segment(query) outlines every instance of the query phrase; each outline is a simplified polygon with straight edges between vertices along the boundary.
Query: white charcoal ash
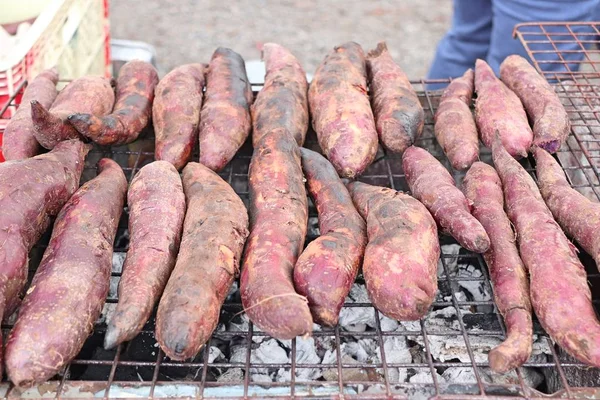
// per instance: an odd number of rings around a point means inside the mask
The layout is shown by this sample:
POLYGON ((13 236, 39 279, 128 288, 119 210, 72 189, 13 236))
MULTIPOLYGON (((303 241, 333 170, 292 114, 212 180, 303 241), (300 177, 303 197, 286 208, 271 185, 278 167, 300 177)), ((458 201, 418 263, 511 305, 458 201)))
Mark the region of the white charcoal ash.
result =
POLYGON ((473 301, 490 301, 492 297, 488 287, 486 284, 484 279, 480 280, 460 280, 461 277, 472 278, 482 278, 483 275, 480 269, 470 264, 458 264, 458 286, 467 291, 473 301))
POLYGON ((225 360, 225 357, 223 353, 219 348, 215 346, 211 346, 209 350, 208 362, 209 364, 213 363, 218 360, 221 361, 225 360))
MULTIPOLYGON (((428 384, 433 384, 433 378, 430 370, 421 369, 409 378, 408 379, 409 383, 428 384)), ((435 371, 435 375, 438 383, 445 383, 446 379, 441 375, 436 372, 435 371)))
POLYGON ((122 268, 126 257, 126 253, 124 252, 113 252, 112 261, 112 272, 115 273, 120 273, 122 272, 122 268))
MULTIPOLYGON (((315 339, 311 337, 306 339, 299 337, 296 340, 296 364, 321 364, 321 358, 317 353, 315 342, 315 339)), ((295 377, 297 382, 316 380, 322 376, 322 368, 303 368, 297 367, 295 377)), ((276 381, 281 382, 290 381, 291 371, 288 369, 280 368, 277 373, 276 381)), ((280 344, 285 345, 283 342, 290 342, 292 341, 280 341, 280 344)), ((291 342, 289 348, 291 349, 291 342)))
MULTIPOLYGON (((364 332, 369 327, 375 327, 375 313, 373 307, 353 307, 343 307, 340 312, 339 325, 342 329, 351 332, 364 332)), ((345 303, 370 303, 365 285, 354 283, 351 289, 348 297, 345 303)))
POLYGON ((441 246, 441 253, 443 256, 443 262, 441 257, 438 263, 438 276, 442 276, 446 274, 446 270, 444 268, 443 264, 444 262, 449 275, 456 274, 457 269, 458 257, 459 251, 460 253, 461 246, 457 244, 448 244, 441 246))
MULTIPOLYGON (((502 384, 519 385, 520 381, 515 371, 512 370, 504 374, 499 374, 494 372, 488 368, 481 368, 479 369, 485 377, 495 384, 502 384)), ((543 375, 534 368, 523 367, 520 369, 522 378, 526 385, 532 388, 536 388, 542 383, 544 379, 543 375)))
POLYGON ((96 322, 96 324, 101 324, 106 323, 106 322, 111 320, 114 313, 116 309, 117 304, 115 303, 110 303, 106 302, 104 305, 100 316, 96 322))
POLYGON ((217 377, 217 382, 224 383, 233 383, 231 384, 239 383, 243 381, 244 373, 242 369, 237 367, 235 368, 229 368, 225 370, 225 372, 217 377))
MULTIPOLYGON (((474 371, 472 367, 448 367, 442 374, 442 378, 447 382, 453 384, 476 384, 477 380, 474 371)), ((488 377, 484 375, 482 376, 480 375, 482 380, 485 382, 491 383, 488 377)))
MULTIPOLYGON (((363 368, 342 368, 342 381, 368 381, 369 379, 368 373, 363 368)), ((322 375, 325 380, 330 381, 338 381, 338 370, 336 365, 332 367, 328 367, 324 369, 322 375)), ((344 343, 340 345, 340 349, 342 356, 341 360, 342 364, 355 364, 359 362, 345 353, 346 344, 344 343)), ((327 351, 322 361, 322 364, 337 364, 337 353, 334 349, 333 351, 327 351)))
POLYGON ((313 236, 318 237, 320 234, 318 222, 318 217, 309 217, 308 220, 308 224, 307 235, 309 236, 313 236))

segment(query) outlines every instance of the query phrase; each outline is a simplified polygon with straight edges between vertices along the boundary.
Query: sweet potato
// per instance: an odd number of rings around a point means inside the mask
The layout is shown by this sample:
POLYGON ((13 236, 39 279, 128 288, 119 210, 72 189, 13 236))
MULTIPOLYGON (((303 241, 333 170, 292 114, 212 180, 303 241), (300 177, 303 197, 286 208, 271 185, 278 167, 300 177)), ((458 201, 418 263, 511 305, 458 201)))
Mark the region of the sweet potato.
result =
POLYGON ((110 113, 114 106, 115 96, 111 80, 97 76, 84 76, 69 83, 58 95, 52 105, 48 110, 39 100, 31 100, 31 116, 34 128, 34 135, 38 142, 46 149, 51 149, 61 141, 81 137, 77 131, 68 120, 69 115, 76 113, 88 113, 100 117, 110 113))
POLYGON ((157 161, 142 167, 131 183, 127 197, 129 212, 129 232, 130 236, 129 247, 124 264, 118 290, 119 301, 112 317, 108 323, 103 345, 107 349, 114 347, 123 342, 131 340, 139 333, 150 316, 151 312, 161 295, 173 268, 177 257, 186 207, 185 198, 181 181, 176 169, 167 161, 157 161))
POLYGON ((88 113, 79 113, 69 116, 69 121, 77 130, 82 135, 101 145, 117 145, 129 143, 135 141, 141 132, 147 125, 151 117, 155 88, 158 82, 158 73, 150 63, 138 60, 132 60, 123 65, 120 70, 116 85, 117 93, 115 106, 111 114, 104 116, 98 116, 88 113))
POLYGON ((278 339, 288 339, 312 333, 312 318, 306 299, 294 291, 293 280, 293 268, 302 250, 307 230, 308 209, 307 200, 302 174, 300 152, 295 139, 284 130, 284 128, 264 135, 255 148, 249 169, 250 213, 250 235, 248 239, 240 281, 241 297, 244 309, 252 322, 265 332, 278 339))
POLYGON ((494 163, 502 181, 507 213, 516 230, 521 257, 530 274, 530 292, 533 308, 543 328, 569 354, 584 363, 600 367, 600 323, 597 318, 591 300, 591 294, 585 270, 577 256, 575 247, 571 244, 553 218, 532 178, 522 166, 507 153, 499 139, 494 142, 492 149, 494 163))
POLYGON ((308 184, 308 189, 317 208, 321 235, 309 244, 297 260, 294 270, 294 284, 298 293, 307 297, 310 310, 315 322, 327 326, 337 326, 340 311, 355 279, 361 264, 366 242, 366 228, 364 220, 356 210, 348 191, 340 179, 335 169, 324 157, 313 151, 301 148, 302 165, 308 184))
POLYGON ((27 387, 47 381, 78 354, 100 315, 108 292, 112 262, 113 244, 127 189, 127 181, 120 166, 108 158, 99 161, 99 175, 86 183, 70 198, 57 217, 48 247, 20 308, 18 319, 8 337, 6 348, 6 367, 9 378, 17 387, 27 387))
POLYGON ((3 135, 2 153, 6 161, 23 159, 35 156, 40 153, 40 146, 34 135, 34 131, 33 122, 31 116, 31 100, 37 100, 44 108, 49 109, 57 96, 58 93, 56 87, 58 80, 58 72, 57 68, 51 68, 43 71, 28 84, 21 99, 21 104, 7 125, 3 135))
POLYGON ((299 62, 286 48, 274 43, 266 43, 263 47, 262 53, 266 69, 265 82, 252 107, 253 134, 251 135, 255 146, 265 134, 282 127, 295 138, 299 146, 303 145, 307 131, 309 118, 307 96, 308 86, 306 75, 299 62))
POLYGON ((422 133, 424 125, 424 112, 418 97, 405 73, 394 61, 389 53, 385 42, 380 42, 375 49, 367 54, 367 66, 370 84, 371 102, 375 118, 377 132, 382 145, 392 152, 402 153, 407 147, 411 146, 422 133))
POLYGON ((239 264, 245 241, 248 235, 248 214, 242 201, 230 186, 214 172, 199 163, 190 163, 183 169, 183 185, 188 206, 184 224, 182 241, 176 265, 166 287, 158 308, 156 327, 156 338, 164 352, 173 359, 178 360, 194 357, 209 338, 217 325, 221 307, 239 270, 239 264))
POLYGON ((206 97, 201 112, 199 136, 200 146, 200 162, 215 171, 223 169, 231 160, 248 137, 251 127, 250 107, 253 100, 253 93, 246 74, 245 64, 243 58, 232 50, 220 47, 213 54, 206 76, 206 97))
POLYGON ((492 69, 485 61, 477 59, 475 70, 475 88, 477 95, 477 100, 475 104, 475 117, 482 141, 490 149, 497 133, 499 133, 503 144, 507 151, 515 158, 526 157, 533 140, 533 133, 529 125, 525 111, 520 100, 505 84, 496 77, 492 69))
POLYGON ((436 223, 429 212, 420 202, 408 195, 391 189, 373 186, 359 182, 352 182, 348 187, 353 200, 360 213, 366 220, 368 235, 368 240, 363 263, 363 272, 369 297, 376 308, 385 315, 396 320, 416 320, 424 316, 435 298, 437 290, 437 264, 440 254, 436 223))
POLYGON ((436 221, 442 229, 453 237, 465 248, 476 253, 483 253, 488 250, 490 243, 489 238, 484 228, 470 212, 470 206, 464 195, 455 185, 454 179, 438 160, 422 148, 411 146, 403 154, 402 163, 407 182, 414 197, 423 203, 431 213, 436 221))
POLYGON ((476 161, 468 171, 463 182, 463 189, 467 198, 472 204, 472 213, 485 228, 490 238, 491 244, 489 249, 483 256, 488 266, 493 287, 495 302, 507 326, 507 338, 503 343, 490 351, 489 356, 490 367, 497 373, 505 373, 512 369, 520 366, 529 359, 532 349, 532 328, 531 303, 529 297, 529 286, 527 273, 519 254, 510 221, 505 213, 502 186, 500 179, 492 166, 476 161))
POLYGON ((354 178, 362 173, 374 160, 378 147, 378 140, 374 119, 367 92, 365 56, 360 44, 349 42, 333 49, 319 66, 309 87, 309 103, 313 127, 317 135, 320 147, 342 177, 354 178))
POLYGON ((591 201, 570 186, 560 165, 549 153, 538 147, 534 147, 533 153, 536 161, 536 171, 539 189, 544 200, 556 220, 568 235, 575 239, 590 256, 591 254, 600 270, 600 204, 591 201))
POLYGON ((435 114, 435 121, 434 130, 436 138, 454 169, 459 170, 466 170, 479 158, 479 142, 477 128, 470 109, 474 87, 474 74, 472 69, 468 69, 462 77, 453 80, 442 94, 439 106, 435 114))
POLYGON ((548 82, 531 66, 527 60, 516 54, 506 58, 500 66, 500 76, 502 80, 520 99, 533 125, 533 144, 542 148, 551 153, 556 152, 565 141, 570 131, 570 119, 558 96, 548 82))
POLYGON ((152 108, 152 116, 155 133, 155 160, 165 160, 174 165, 176 169, 180 170, 190 161, 195 142, 197 140, 203 96, 204 78, 204 64, 187 64, 176 68, 163 77, 156 87, 154 100, 152 108))

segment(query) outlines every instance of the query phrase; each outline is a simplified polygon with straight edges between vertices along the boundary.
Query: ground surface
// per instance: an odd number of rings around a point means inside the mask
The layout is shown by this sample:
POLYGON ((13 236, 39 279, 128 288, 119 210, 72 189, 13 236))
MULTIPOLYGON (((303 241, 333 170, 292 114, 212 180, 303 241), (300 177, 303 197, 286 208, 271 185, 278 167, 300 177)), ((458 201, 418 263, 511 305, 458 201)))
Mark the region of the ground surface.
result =
POLYGON ((448 0, 304 0, 198 0, 111 0, 111 31, 114 38, 146 41, 156 48, 159 68, 162 75, 178 65, 188 62, 208 62, 214 49, 219 46, 229 47, 240 53, 247 61, 260 59, 260 43, 273 41, 286 46, 296 54, 307 72, 312 73, 329 49, 350 39, 359 42, 367 51, 375 47, 377 41, 386 40, 392 54, 412 80, 424 77, 434 54, 438 40, 442 37, 450 23, 452 2, 448 0))

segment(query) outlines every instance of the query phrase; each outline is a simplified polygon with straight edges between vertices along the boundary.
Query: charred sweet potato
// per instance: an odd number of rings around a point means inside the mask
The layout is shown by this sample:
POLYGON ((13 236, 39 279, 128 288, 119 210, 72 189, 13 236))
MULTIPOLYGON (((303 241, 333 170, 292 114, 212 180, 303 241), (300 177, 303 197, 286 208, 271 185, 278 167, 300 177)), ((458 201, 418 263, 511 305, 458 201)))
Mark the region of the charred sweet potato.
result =
POLYGON ((436 112, 434 130, 436 138, 454 169, 459 170, 466 170, 479 158, 479 142, 477 128, 470 108, 474 87, 474 74, 472 69, 468 69, 462 77, 453 80, 446 89, 441 97, 440 104, 436 112))
POLYGON ((174 165, 176 169, 180 170, 190 161, 195 142, 197 140, 203 96, 204 78, 204 64, 188 64, 176 68, 167 74, 158 84, 155 90, 155 96, 152 108, 152 115, 155 134, 155 160, 165 160, 174 165))
POLYGON ((207 71, 205 100, 201 111, 199 137, 200 145, 200 162, 214 171, 219 171, 227 165, 248 137, 251 127, 250 107, 253 100, 253 93, 246 74, 245 64, 243 58, 233 50, 220 47, 214 52, 207 71))
POLYGON ((50 108, 58 93, 56 87, 58 80, 58 71, 55 67, 43 71, 28 84, 23 94, 20 105, 16 112, 9 121, 3 134, 2 153, 6 161, 23 159, 35 156, 40 153, 40 146, 34 135, 34 128, 31 116, 31 101, 36 100, 46 109, 50 108))
POLYGON ((99 163, 99 175, 86 183, 72 196, 57 217, 48 247, 20 308, 18 319, 8 337, 6 348, 6 367, 9 378, 17 387, 27 387, 47 381, 78 354, 100 315, 108 292, 112 262, 113 244, 127 189, 127 181, 121 168, 111 159, 102 159, 99 163))
POLYGON ((337 325, 341 309, 359 270, 366 244, 366 229, 364 220, 356 210, 348 191, 340 179, 335 169, 324 157, 313 151, 301 148, 302 165, 308 184, 308 189, 315 203, 318 212, 320 236, 309 244, 297 260, 294 270, 294 284, 298 293, 307 297, 309 307, 315 322, 327 326, 337 325))
POLYGON ((541 194, 554 217, 568 235, 575 239, 589 255, 593 257, 600 270, 600 204, 591 201, 570 186, 563 171, 558 163, 551 155, 541 148, 535 147, 533 151, 536 162, 536 172, 538 180, 538 184, 541 194))
POLYGON ((309 104, 313 127, 317 135, 320 147, 342 177, 354 178, 362 173, 374 160, 378 146, 377 133, 367 91, 365 56, 360 44, 349 42, 333 49, 319 66, 309 87, 309 104))
POLYGON ((389 53, 385 42, 380 42, 375 49, 367 54, 367 65, 370 83, 371 101, 375 117, 376 127, 380 142, 389 150, 393 152, 402 153, 407 147, 411 146, 422 133, 424 125, 424 112, 418 97, 405 73, 394 61, 389 53))
POLYGON ((355 205, 366 220, 368 235, 368 243, 364 254, 363 272, 369 297, 375 307, 386 316, 398 320, 417 320, 425 315, 433 301, 437 290, 437 264, 440 254, 436 223, 429 212, 420 202, 408 195, 391 189, 373 186, 359 182, 352 182, 348 187, 355 205))
POLYGON ((311 333, 313 321, 306 299, 295 291, 293 284, 293 268, 302 250, 307 230, 308 209, 301 165, 300 152, 295 139, 284 130, 284 128, 264 135, 255 148, 249 169, 250 213, 250 235, 248 239, 240 281, 241 296, 244 309, 253 323, 270 335, 279 339, 289 339, 311 333))
POLYGON ((173 359, 178 360, 194 357, 210 337, 217 325, 221 307, 239 270, 239 264, 245 241, 248 235, 248 215, 244 204, 228 183, 208 168, 198 163, 190 163, 183 169, 183 185, 187 202, 187 207, 180 250, 175 267, 166 287, 158 307, 156 327, 156 338, 164 352, 173 359))
POLYGON ((475 117, 482 141, 490 149, 497 133, 499 133, 503 144, 507 151, 515 158, 526 157, 533 140, 533 133, 529 125, 523 105, 517 96, 501 81, 495 75, 492 69, 485 61, 477 59, 475 70, 475 88, 477 95, 477 100, 475 104, 475 117))
POLYGON ((591 294, 585 270, 577 256, 575 247, 571 244, 553 218, 532 178, 522 166, 507 153, 499 139, 496 139, 492 148, 494 164, 502 181, 507 213, 515 228, 521 257, 529 272, 531 301, 536 315, 546 332, 569 354, 584 363, 600 367, 600 323, 597 318, 591 300, 591 294))
POLYGON ((127 197, 129 212, 129 232, 130 236, 129 247, 124 264, 118 290, 119 301, 112 317, 108 323, 103 346, 108 349, 114 347, 123 342, 133 339, 142 329, 161 295, 173 268, 177 257, 186 207, 185 198, 181 181, 176 169, 167 161, 157 161, 142 167, 131 183, 127 197))
POLYGON ((502 80, 520 99, 533 125, 533 144, 542 148, 551 153, 556 152, 565 141, 570 131, 570 119, 558 96, 545 78, 541 76, 527 60, 516 54, 506 58, 500 66, 500 76, 502 80))
POLYGON ((51 149, 61 141, 81 137, 67 118, 74 113, 88 113, 100 117, 109 114, 113 109, 115 98, 114 90, 109 79, 97 76, 84 76, 71 82, 59 93, 51 107, 47 109, 41 102, 35 99, 31 101, 31 116, 34 128, 34 135, 37 140, 44 148, 51 149))
POLYGON ((274 43, 266 43, 263 47, 262 53, 266 69, 265 82, 252 107, 253 134, 252 132, 253 145, 256 145, 264 135, 276 129, 283 128, 296 139, 299 146, 303 145, 307 131, 309 118, 307 97, 308 85, 305 72, 296 57, 284 47, 274 43))
POLYGON ((82 135, 101 145, 118 145, 133 142, 148 123, 151 117, 155 88, 158 82, 158 73, 150 63, 138 60, 132 60, 123 65, 119 71, 119 75, 116 84, 117 93, 115 106, 111 114, 104 116, 99 116, 89 113, 77 113, 69 116, 69 121, 77 130, 82 135))
POLYGON ((489 249, 490 242, 486 231, 476 218, 471 215, 469 203, 463 194, 455 185, 454 179, 438 160, 422 148, 412 146, 403 153, 402 162, 407 182, 413 196, 425 205, 441 228, 453 237, 465 248, 477 253, 483 253, 489 249))
POLYGON ((490 367, 497 373, 505 373, 512 369, 520 366, 529 359, 532 349, 532 327, 531 304, 529 296, 529 285, 527 273, 519 254, 510 221, 504 211, 504 201, 501 181, 493 167, 477 161, 468 171, 463 182, 463 189, 467 198, 472 204, 472 213, 486 229, 491 242, 490 248, 483 255, 488 266, 493 287, 495 302, 507 326, 507 338, 503 343, 490 351, 489 356, 490 367))

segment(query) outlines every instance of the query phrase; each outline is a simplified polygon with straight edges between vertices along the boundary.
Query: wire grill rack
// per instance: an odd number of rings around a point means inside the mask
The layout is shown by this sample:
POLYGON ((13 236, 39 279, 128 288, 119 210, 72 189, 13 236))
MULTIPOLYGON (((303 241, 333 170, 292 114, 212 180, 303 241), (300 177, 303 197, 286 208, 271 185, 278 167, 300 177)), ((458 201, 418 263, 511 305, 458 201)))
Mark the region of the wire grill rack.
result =
MULTIPOLYGON (((415 323, 398 325, 391 330, 376 309, 368 302, 346 302, 344 310, 361 309, 372 315, 372 326, 361 332, 340 328, 315 330, 313 340, 321 345, 327 345, 334 356, 332 362, 309 363, 304 360, 298 338, 282 344, 286 347, 287 362, 263 362, 257 356, 258 344, 266 336, 250 323, 244 326, 239 292, 233 290, 223 307, 219 326, 209 342, 196 358, 182 362, 170 360, 158 348, 154 339, 154 315, 136 339, 109 352, 102 349, 106 312, 117 303, 116 289, 120 275, 122 256, 127 250, 127 211, 125 207, 115 244, 115 256, 110 291, 104 313, 79 355, 56 378, 41 386, 21 393, 5 380, 0 384, 0 396, 10 397, 26 396, 56 398, 76 398, 93 396, 107 398, 166 397, 225 398, 330 398, 393 399, 416 398, 461 399, 542 399, 550 394, 557 398, 579 398, 584 395, 600 397, 598 386, 600 371, 582 366, 556 348, 537 322, 534 326, 537 345, 548 349, 549 355, 540 354, 503 380, 490 379, 486 350, 476 343, 485 338, 504 338, 505 326, 492 299, 481 301, 458 296, 454 288, 471 283, 480 283, 487 293, 492 293, 488 272, 482 257, 463 249, 451 251, 453 239, 440 236, 442 248, 438 277, 440 291, 430 313, 446 309, 453 321, 451 328, 439 328, 427 317, 415 323), (378 360, 358 361, 343 357, 343 347, 347 342, 372 339, 377 346, 378 360), (432 343, 452 341, 464 349, 466 357, 441 359, 434 357, 432 343), (393 339, 411 342, 412 362, 398 361, 387 345, 393 339), (272 382, 256 381, 251 371, 284 371, 287 378, 272 382), (296 377, 299 372, 308 369, 328 371, 329 379, 301 380, 296 377), (400 369, 426 377, 416 382, 394 382, 393 375, 400 369), (528 386, 525 375, 532 368, 545 377, 544 383, 536 388, 528 386), (243 349, 243 356, 235 359, 214 357, 215 348, 228 355, 235 346, 243 349), (441 377, 449 368, 461 368, 462 379, 448 380, 441 377), (458 263, 467 265, 478 274, 462 277, 454 267, 458 263), (220 378, 229 371, 240 371, 226 380, 220 378), (581 377, 597 384, 582 384, 581 377)), ((82 183, 96 176, 95 164, 101 157, 110 157, 119 162, 130 180, 141 167, 153 161, 154 134, 149 129, 143 138, 129 145, 110 148, 94 147, 87 158, 82 183)), ((574 161, 566 169, 576 188, 599 201, 598 170, 582 146, 582 141, 575 134, 561 151, 559 158, 574 161)), ((399 156, 386 153, 380 149, 376 160, 359 180, 408 192, 399 156)), ((418 145, 427 149, 451 169, 433 135, 433 116, 439 102, 439 93, 425 91, 426 84, 437 81, 414 81, 414 85, 426 112, 426 127, 418 145)), ((252 150, 250 140, 220 175, 228 182, 248 205, 248 169, 252 150)), ((591 285, 597 292, 600 287, 600 275, 588 256, 582 253, 582 258, 587 265, 591 285)), ((48 239, 47 234, 31 253, 31 276, 40 259, 48 239)), ((309 210, 309 241, 317 236, 316 208, 311 204, 309 210)), ((571 116, 584 127, 589 120, 575 103, 570 108, 571 116)), ((306 147, 318 150, 314 132, 309 132, 306 147)), ((489 150, 482 148, 481 160, 491 162, 489 150)), ((532 160, 524 160, 523 164, 533 175, 532 160)), ((595 295, 595 307, 600 310, 600 296, 595 295)), ((9 323, 1 327, 5 336, 11 327, 9 323)), ((561 95, 568 100, 573 92, 566 90, 561 95)), ((454 173, 459 184, 464 174, 454 173)), ((365 283, 359 275, 357 284, 365 283)))

